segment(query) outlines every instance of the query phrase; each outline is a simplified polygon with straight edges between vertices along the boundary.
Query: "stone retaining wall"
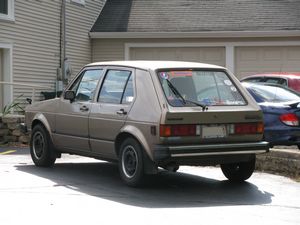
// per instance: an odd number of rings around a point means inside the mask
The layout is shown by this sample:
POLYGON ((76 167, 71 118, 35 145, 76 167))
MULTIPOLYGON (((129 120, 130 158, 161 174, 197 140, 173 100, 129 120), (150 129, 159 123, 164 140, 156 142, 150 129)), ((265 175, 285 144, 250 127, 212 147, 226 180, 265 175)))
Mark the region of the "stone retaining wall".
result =
POLYGON ((271 149, 269 153, 264 154, 260 155, 257 156, 256 167, 257 170, 290 177, 293 178, 300 178, 300 150, 296 149, 292 150, 284 149, 271 149))
POLYGON ((25 119, 25 116, 21 115, 7 115, 3 116, 0 116, 0 144, 7 144, 11 145, 18 144, 28 144, 29 140, 29 136, 28 133, 24 133, 21 129, 20 127, 20 123, 24 123, 25 119))

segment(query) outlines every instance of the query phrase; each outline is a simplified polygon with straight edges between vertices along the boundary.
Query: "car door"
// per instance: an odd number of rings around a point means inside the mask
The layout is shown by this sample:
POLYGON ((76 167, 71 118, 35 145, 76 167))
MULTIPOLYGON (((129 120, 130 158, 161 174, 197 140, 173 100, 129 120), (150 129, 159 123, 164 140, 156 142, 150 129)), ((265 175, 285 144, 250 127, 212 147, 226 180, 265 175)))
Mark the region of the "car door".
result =
POLYGON ((76 152, 80 151, 85 152, 90 151, 89 142, 89 129, 88 118, 97 85, 103 74, 103 69, 99 68, 91 68, 83 71, 74 82, 74 83, 69 86, 68 90, 74 91, 75 95, 74 101, 67 100, 62 97, 60 100, 58 110, 56 117, 56 128, 54 136, 56 145, 62 149, 66 149, 71 152, 75 151, 76 152))
POLYGON ((89 119, 90 144, 93 152, 104 157, 111 158, 115 158, 116 156, 114 150, 114 142, 117 136, 125 122, 128 114, 133 103, 134 97, 134 70, 121 68, 108 68, 100 90, 97 102, 93 104, 89 119))

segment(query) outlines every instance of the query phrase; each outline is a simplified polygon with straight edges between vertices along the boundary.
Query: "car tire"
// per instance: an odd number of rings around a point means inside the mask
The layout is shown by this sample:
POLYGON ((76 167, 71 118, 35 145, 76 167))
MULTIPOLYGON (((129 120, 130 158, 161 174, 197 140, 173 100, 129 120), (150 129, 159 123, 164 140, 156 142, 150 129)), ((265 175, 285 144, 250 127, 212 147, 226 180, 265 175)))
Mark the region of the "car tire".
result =
POLYGON ((54 148, 48 132, 47 131, 40 123, 33 128, 30 143, 30 151, 31 157, 35 165, 41 167, 50 167, 54 165, 56 159, 55 154, 54 148))
POLYGON ((230 181, 235 182, 242 182, 250 178, 253 173, 255 169, 255 160, 256 162, 255 155, 251 160, 244 162, 233 163, 227 164, 221 164, 221 169, 226 178, 230 181))
POLYGON ((119 156, 119 169, 120 175, 122 179, 126 184, 130 186, 135 187, 141 186, 144 182, 144 176, 145 178, 144 169, 143 154, 143 150, 141 146, 135 139, 131 138, 126 138, 123 142, 120 147, 119 156))

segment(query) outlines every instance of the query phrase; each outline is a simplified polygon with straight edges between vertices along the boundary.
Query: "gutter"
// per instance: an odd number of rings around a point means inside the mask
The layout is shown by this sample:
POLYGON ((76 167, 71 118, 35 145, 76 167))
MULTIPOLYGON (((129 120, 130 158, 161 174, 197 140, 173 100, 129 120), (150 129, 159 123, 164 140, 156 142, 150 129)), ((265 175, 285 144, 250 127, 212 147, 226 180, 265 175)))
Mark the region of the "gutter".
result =
POLYGON ((215 31, 193 32, 89 32, 89 36, 93 39, 110 38, 239 38, 270 37, 300 37, 300 30, 281 30, 279 31, 215 31))

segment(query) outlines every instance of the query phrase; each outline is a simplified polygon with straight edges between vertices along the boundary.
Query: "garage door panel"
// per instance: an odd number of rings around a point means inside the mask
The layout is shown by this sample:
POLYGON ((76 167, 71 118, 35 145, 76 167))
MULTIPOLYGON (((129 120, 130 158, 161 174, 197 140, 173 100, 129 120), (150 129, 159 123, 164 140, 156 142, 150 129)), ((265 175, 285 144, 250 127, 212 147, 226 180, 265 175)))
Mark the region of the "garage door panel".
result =
POLYGON ((180 58, 187 61, 196 61, 203 60, 203 54, 201 54, 201 53, 198 49, 184 48, 180 48, 179 50, 178 48, 178 53, 176 53, 180 56, 177 58, 180 58))
POLYGON ((205 56, 205 59, 208 60, 213 60, 222 61, 224 57, 224 53, 223 49, 210 49, 204 52, 205 56))
POLYGON ((279 49, 265 49, 263 52, 263 60, 268 61, 274 61, 274 60, 276 61, 281 60, 283 52, 279 49))
POLYGON ((186 61, 190 61, 206 63, 214 64, 222 66, 225 66, 225 48, 223 47, 180 47, 164 48, 166 47, 161 48, 153 47, 149 48, 143 47, 135 47, 130 49, 130 60, 165 60, 186 61), (152 51, 152 54, 147 53, 152 51))
POLYGON ((147 49, 147 51, 144 50, 144 48, 139 48, 137 49, 135 50, 137 51, 131 51, 130 53, 130 57, 131 59, 135 59, 146 60, 153 57, 154 53, 154 50, 152 49, 147 49))
POLYGON ((250 49, 246 48, 241 54, 239 51, 237 56, 239 57, 241 63, 251 61, 255 61, 259 60, 259 56, 258 51, 254 49, 250 49))
POLYGON ((176 60, 176 49, 170 48, 166 48, 164 49, 157 49, 156 48, 155 53, 151 59, 156 60, 156 59, 161 60, 176 60))
POLYGON ((288 49, 287 52, 287 59, 290 60, 294 61, 298 61, 298 63, 300 63, 299 60, 300 60, 300 56, 299 51, 300 53, 300 47, 296 47, 292 49, 288 49))
POLYGON ((300 46, 270 46, 266 47, 262 46, 257 46, 253 47, 235 47, 235 75, 239 78, 258 73, 277 72, 300 72, 300 46))

